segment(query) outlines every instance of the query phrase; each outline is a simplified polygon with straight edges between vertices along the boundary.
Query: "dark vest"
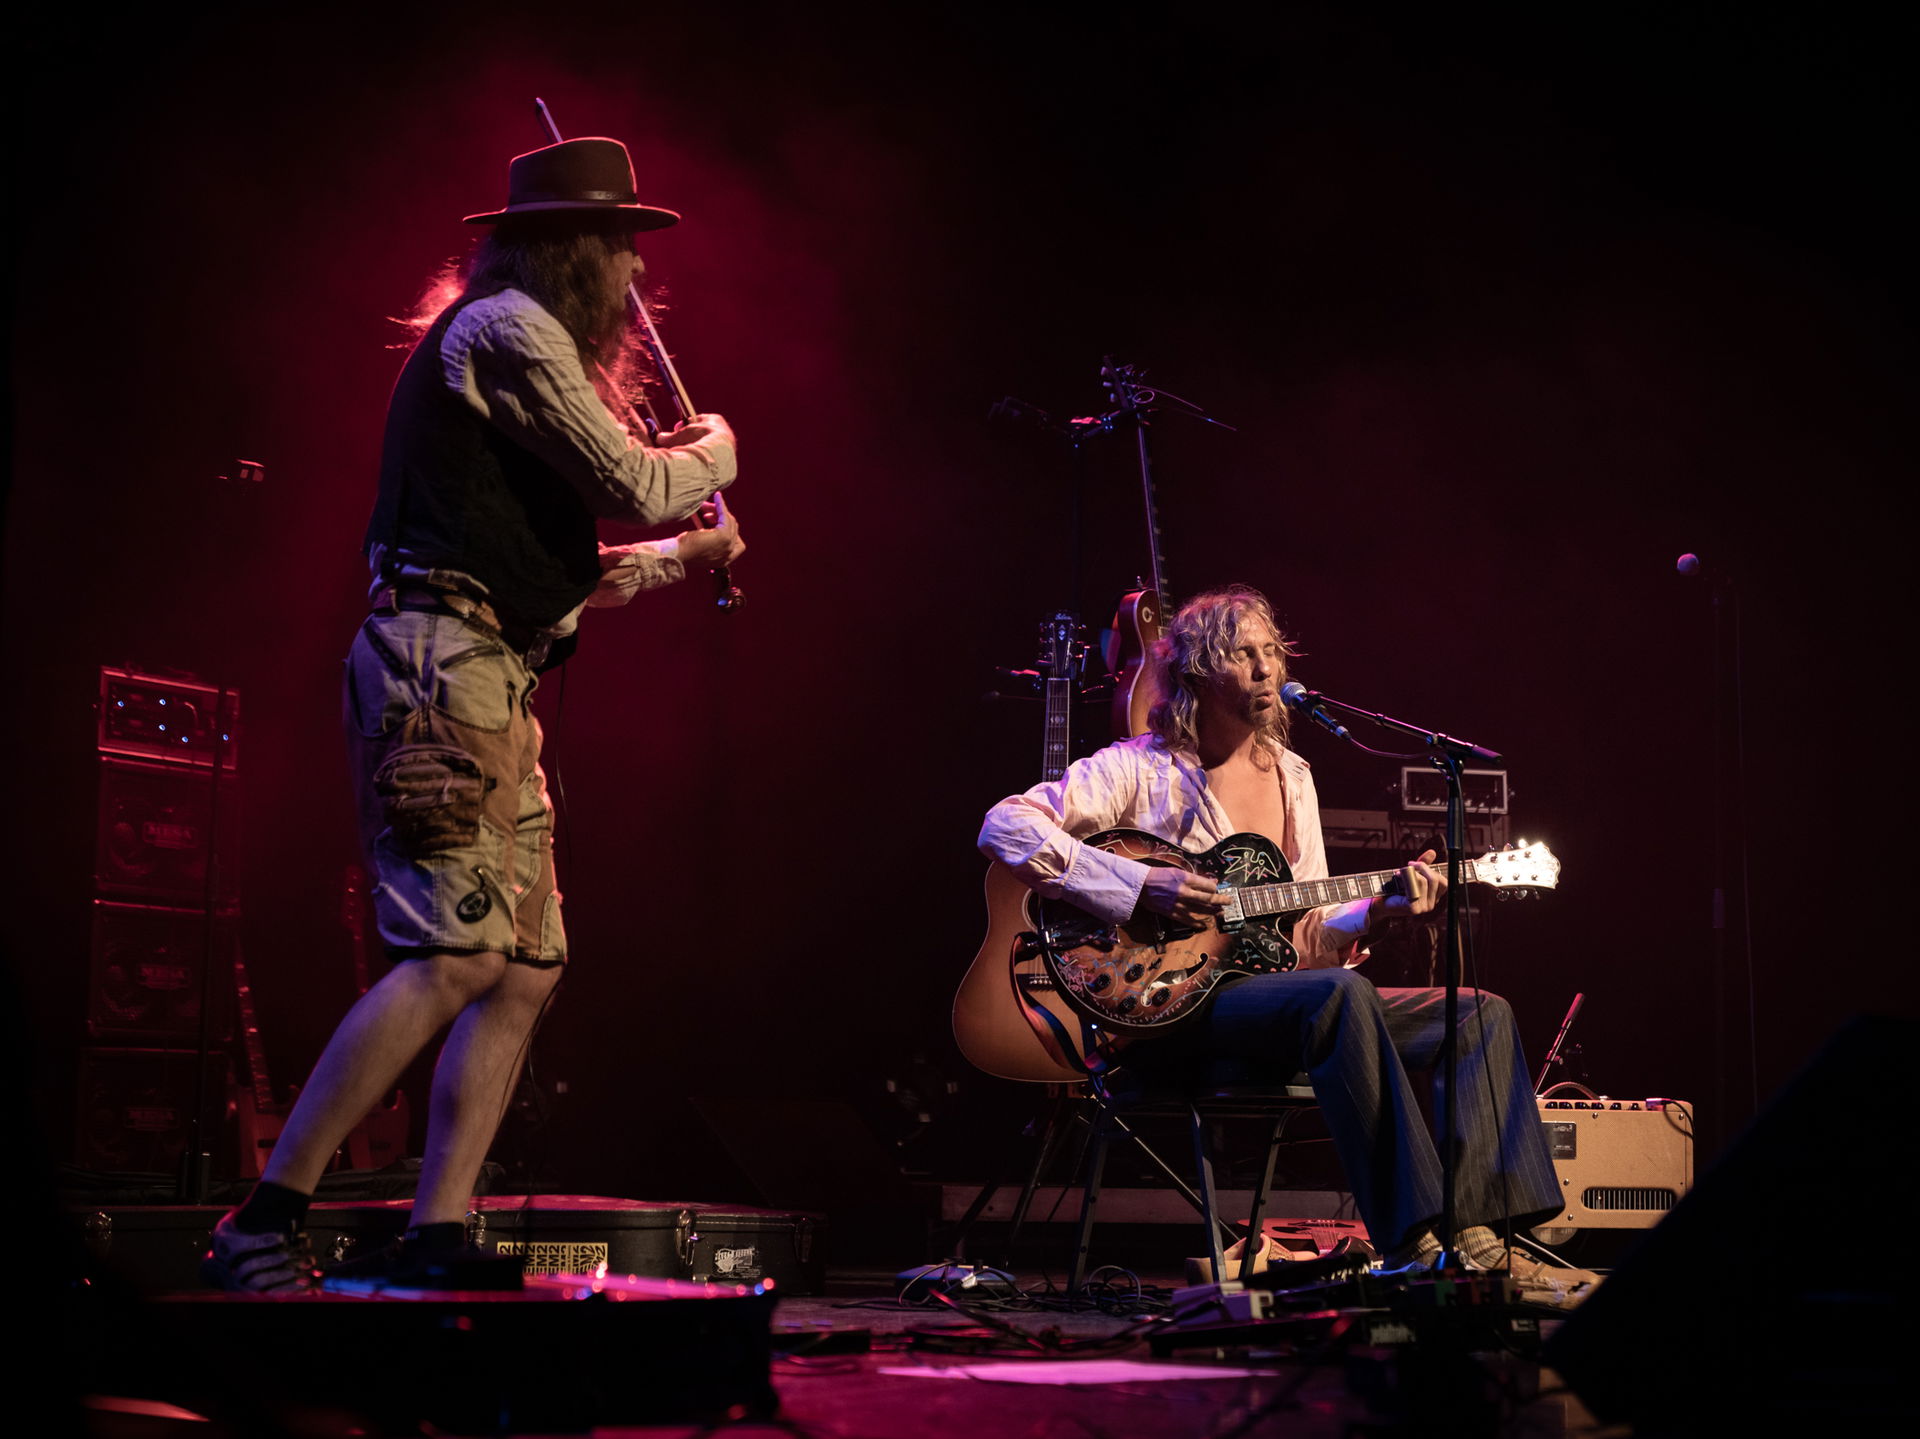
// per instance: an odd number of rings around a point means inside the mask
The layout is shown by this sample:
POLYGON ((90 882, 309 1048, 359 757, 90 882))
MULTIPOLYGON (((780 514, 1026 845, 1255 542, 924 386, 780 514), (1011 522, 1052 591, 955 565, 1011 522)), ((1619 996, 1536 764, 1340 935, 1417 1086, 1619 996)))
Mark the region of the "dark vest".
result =
POLYGON ((439 349, 449 324, 471 297, 442 313, 410 356, 396 383, 387 417, 379 489, 366 538, 422 567, 459 569, 486 584, 494 609, 508 629, 550 625, 581 604, 599 580, 595 521, 576 490, 559 474, 492 426, 444 382, 439 349))

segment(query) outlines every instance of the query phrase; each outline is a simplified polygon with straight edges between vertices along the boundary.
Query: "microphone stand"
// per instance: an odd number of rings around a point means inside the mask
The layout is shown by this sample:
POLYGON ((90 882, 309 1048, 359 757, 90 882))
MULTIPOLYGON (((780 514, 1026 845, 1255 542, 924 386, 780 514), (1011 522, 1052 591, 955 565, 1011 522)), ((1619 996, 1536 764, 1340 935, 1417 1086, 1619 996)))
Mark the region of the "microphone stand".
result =
MULTIPOLYGON (((1174 411, 1222 429, 1235 432, 1238 428, 1213 416, 1197 403, 1145 382, 1144 373, 1137 365, 1117 364, 1111 355, 1103 357, 1100 380, 1114 407, 1103 413, 1060 421, 1043 409, 1008 395, 991 407, 988 417, 1030 425, 1067 442, 1082 459, 1089 440, 1131 428, 1135 433, 1137 463, 1148 537, 1152 586, 1162 606, 1171 609, 1164 573, 1148 419, 1165 400, 1173 403, 1174 411)), ((1084 471, 1076 480, 1073 503, 1075 603, 1078 607, 1081 570, 1081 505, 1084 471)))
POLYGON ((1439 1058, 1442 1098, 1439 1143, 1442 1172, 1442 1214, 1438 1238, 1443 1249, 1434 1266, 1437 1271, 1460 1268, 1456 1242, 1458 1006, 1463 935, 1461 899, 1465 841, 1465 807, 1462 771, 1469 760, 1484 768, 1505 768, 1504 757, 1486 748, 1316 693, 1310 692, 1312 700, 1418 740, 1426 748, 1429 762, 1445 776, 1448 788, 1446 836, 1447 856, 1444 1029, 1439 1058))
MULTIPOLYGON (((220 902, 224 887, 220 867, 220 790, 227 765, 230 735, 226 713, 230 691, 224 682, 219 685, 213 707, 212 750, 206 831, 206 864, 203 897, 205 915, 196 1035, 194 1098, 175 1186, 176 1196, 182 1204, 199 1206, 208 1203, 212 1171, 211 1142, 206 1121, 209 1108, 208 1060, 211 1053, 212 990, 220 949, 220 902)), ((230 968, 226 983, 233 984, 233 972, 230 968)))

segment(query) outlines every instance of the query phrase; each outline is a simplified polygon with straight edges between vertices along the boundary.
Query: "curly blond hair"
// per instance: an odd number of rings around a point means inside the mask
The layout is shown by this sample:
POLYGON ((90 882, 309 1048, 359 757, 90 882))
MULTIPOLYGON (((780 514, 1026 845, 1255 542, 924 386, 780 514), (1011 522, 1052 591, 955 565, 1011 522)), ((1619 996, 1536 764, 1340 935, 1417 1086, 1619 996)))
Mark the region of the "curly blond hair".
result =
MULTIPOLYGON (((1278 640, 1282 654, 1277 685, 1288 679, 1286 660, 1299 653, 1279 628, 1269 601, 1258 591, 1242 584, 1202 593, 1185 602, 1167 623, 1154 649, 1153 662, 1160 696, 1151 707, 1147 723, 1152 734, 1168 749, 1196 750, 1199 690, 1225 667, 1250 623, 1263 624, 1278 640)), ((1263 729, 1263 736, 1283 745, 1288 737, 1290 714, 1284 705, 1275 704, 1263 729)))

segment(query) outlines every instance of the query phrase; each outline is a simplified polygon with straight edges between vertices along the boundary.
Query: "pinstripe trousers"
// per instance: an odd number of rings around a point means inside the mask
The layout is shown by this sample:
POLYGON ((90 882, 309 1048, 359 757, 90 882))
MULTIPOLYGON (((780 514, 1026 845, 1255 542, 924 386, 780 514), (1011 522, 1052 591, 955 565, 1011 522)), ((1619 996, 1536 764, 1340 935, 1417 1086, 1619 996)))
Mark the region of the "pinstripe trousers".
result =
MULTIPOLYGON (((1221 989, 1208 1011, 1165 1041, 1134 1046, 1132 1067, 1149 1076, 1202 1064, 1214 1079, 1282 1083, 1303 1070, 1310 1080, 1361 1215, 1376 1246, 1385 1251, 1404 1243, 1418 1227, 1439 1220, 1443 1206, 1441 1164, 1435 1141, 1418 1106, 1408 1070, 1432 1070, 1444 1035, 1444 989, 1380 989, 1351 969, 1318 969, 1243 978, 1221 989)), ((1460 992, 1457 1082, 1456 1215, 1459 1225, 1540 1222, 1561 1210, 1562 1192, 1543 1133, 1509 1005, 1497 996, 1463 988, 1460 992)), ((1434 1071, 1434 1115, 1441 1114, 1440 1073, 1434 1071)))

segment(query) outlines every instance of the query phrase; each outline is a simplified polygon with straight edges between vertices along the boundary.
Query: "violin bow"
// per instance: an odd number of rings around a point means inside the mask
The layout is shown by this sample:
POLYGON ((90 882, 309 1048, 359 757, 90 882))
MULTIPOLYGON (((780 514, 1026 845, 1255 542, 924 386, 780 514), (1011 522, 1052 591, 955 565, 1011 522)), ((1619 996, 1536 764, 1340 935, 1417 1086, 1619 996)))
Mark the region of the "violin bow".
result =
MULTIPOLYGON (((635 281, 630 281, 627 288, 629 310, 636 322, 638 337, 655 371, 666 383, 676 414, 676 424, 683 424, 692 418, 697 412, 662 340, 654 319, 635 281)), ((744 594, 733 584, 728 564, 723 563, 713 568, 716 606, 723 612, 732 613, 744 602, 744 594)), ((564 138, 544 99, 536 97, 534 102, 540 119, 553 143, 562 143, 564 138)), ((657 434, 660 421, 643 386, 640 397, 646 412, 647 427, 657 434)), ((716 490, 709 500, 715 507, 717 524, 726 524, 728 515, 723 494, 716 490)))

